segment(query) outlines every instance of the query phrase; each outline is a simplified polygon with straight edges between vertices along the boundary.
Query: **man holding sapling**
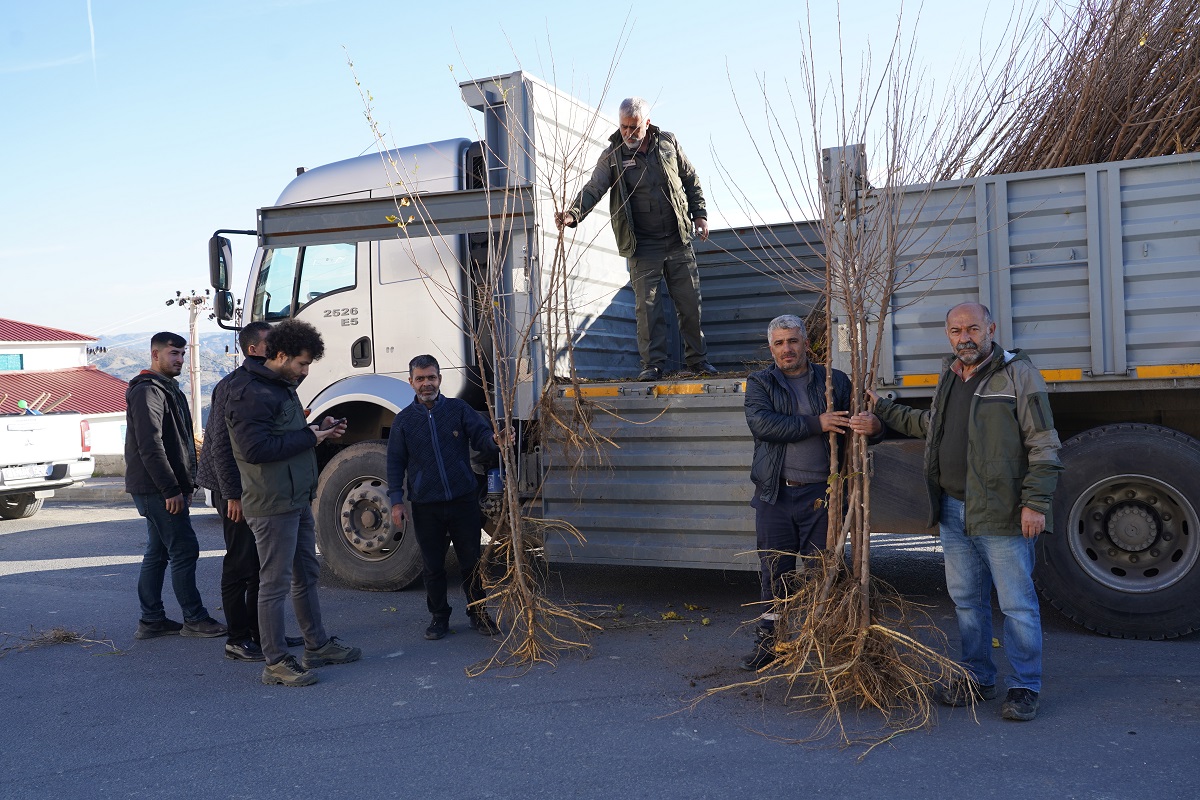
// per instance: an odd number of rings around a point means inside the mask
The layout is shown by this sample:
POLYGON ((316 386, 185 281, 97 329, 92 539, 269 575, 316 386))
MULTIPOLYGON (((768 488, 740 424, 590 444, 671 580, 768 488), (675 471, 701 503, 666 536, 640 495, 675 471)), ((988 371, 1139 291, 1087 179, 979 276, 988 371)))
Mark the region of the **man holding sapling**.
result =
POLYGON ((1032 720, 1038 711, 1042 668, 1042 637, 1039 605, 1032 577, 1036 536, 1051 529, 1052 496, 1061 466, 1057 454, 1060 446, 1042 377, 1025 353, 1006 350, 994 343, 995 324, 987 307, 977 303, 964 303, 949 309, 945 329, 954 354, 945 361, 929 411, 912 409, 884 398, 876 398, 875 413, 861 412, 850 421, 855 433, 879 434, 883 423, 908 436, 926 438, 924 473, 931 503, 931 523, 939 523, 948 591, 955 603, 962 648, 961 664, 970 672, 970 680, 953 682, 941 692, 940 700, 951 707, 995 698, 997 670, 992 657, 992 587, 996 589, 1004 619, 1004 647, 1011 671, 1001 717, 1018 721, 1032 720))
POLYGON ((826 367, 809 361, 805 322, 795 315, 782 315, 769 322, 767 336, 774 365, 748 376, 744 403, 747 422, 755 441, 751 475, 755 490, 751 504, 754 508, 761 577, 760 599, 767 607, 756 626, 754 650, 740 662, 744 669, 757 671, 776 661, 775 614, 769 604, 788 595, 788 581, 798 569, 797 558, 815 554, 825 547, 828 518, 826 503, 830 472, 830 433, 841 434, 848 428, 851 384, 844 372, 832 370, 834 408, 826 407, 826 367))
POLYGON ((701 299, 696 259, 691 244, 694 235, 708 239, 707 210, 697 173, 673 134, 650 124, 650 105, 640 97, 625 98, 619 109, 619 130, 610 137, 610 145, 602 152, 590 180, 566 210, 555 213, 557 227, 574 227, 610 192, 610 219, 620 255, 627 258, 635 301, 636 328, 642 369, 636 380, 652 382, 661 378, 667 357, 667 335, 659 287, 664 278, 676 309, 689 373, 711 375, 718 371, 707 360, 707 350, 701 327, 701 299))

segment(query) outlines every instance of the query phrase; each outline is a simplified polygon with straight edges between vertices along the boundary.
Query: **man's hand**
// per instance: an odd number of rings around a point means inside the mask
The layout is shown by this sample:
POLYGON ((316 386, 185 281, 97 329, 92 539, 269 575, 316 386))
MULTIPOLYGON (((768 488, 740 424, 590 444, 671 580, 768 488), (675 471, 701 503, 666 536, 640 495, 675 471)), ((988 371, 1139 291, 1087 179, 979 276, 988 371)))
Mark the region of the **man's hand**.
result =
POLYGON ((317 438, 318 445, 326 439, 338 439, 346 432, 348 425, 344 420, 340 420, 331 416, 326 416, 320 424, 309 426, 313 431, 317 438))
POLYGON ((848 419, 849 415, 849 411, 834 411, 821 414, 819 417, 822 432, 827 433, 840 433, 844 432, 850 423, 848 419))
POLYGON ((709 237, 709 228, 707 218, 698 218, 694 220, 695 230, 697 234, 702 241, 706 241, 709 237))
POLYGON ((1021 511, 1021 528, 1023 536, 1028 539, 1033 539, 1045 530, 1045 514, 1033 510, 1027 507, 1022 506, 1021 511))
POLYGON ((399 528, 404 527, 407 518, 406 507, 402 502, 391 506, 391 519, 394 527, 399 528))
POLYGON ((499 447, 504 447, 511 443, 512 439, 511 429, 506 429, 495 433, 493 437, 495 444, 499 447))
POLYGON ((181 493, 173 497, 165 499, 165 507, 169 514, 180 514, 186 507, 186 501, 184 495, 181 493))
POLYGON ((228 499, 226 515, 229 520, 236 523, 242 521, 243 517, 240 499, 228 499))
POLYGON ((870 436, 875 436, 882 432, 883 426, 882 421, 872 413, 864 411, 855 415, 850 419, 849 426, 853 433, 870 436))
POLYGON ((555 223, 560 230, 566 227, 574 227, 576 224, 574 217, 570 212, 562 211, 555 213, 555 223))

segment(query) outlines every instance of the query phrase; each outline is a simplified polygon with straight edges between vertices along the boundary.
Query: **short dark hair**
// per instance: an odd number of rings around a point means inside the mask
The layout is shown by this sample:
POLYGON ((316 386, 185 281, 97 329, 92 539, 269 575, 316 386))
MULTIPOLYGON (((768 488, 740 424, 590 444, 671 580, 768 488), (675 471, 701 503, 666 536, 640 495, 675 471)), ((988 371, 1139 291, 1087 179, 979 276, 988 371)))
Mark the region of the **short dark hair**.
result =
POLYGON ((185 338, 178 334, 166 331, 162 331, 154 335, 151 339, 151 349, 161 349, 169 347, 182 348, 187 347, 187 342, 185 338))
POLYGON ((260 340, 263 335, 271 330, 271 325, 263 321, 254 321, 243 327, 238 336, 238 341, 240 350, 243 355, 247 354, 249 347, 259 344, 260 340))
POLYGON ((432 355, 425 354, 417 356, 410 360, 409 365, 410 374, 414 369, 425 369, 431 367, 435 368, 440 376, 440 366, 437 360, 432 355))
POLYGON ((324 353, 324 344, 321 335, 312 324, 292 318, 280 322, 273 326, 266 339, 264 356, 271 361, 280 353, 290 358, 297 357, 307 352, 314 361, 321 359, 324 353))

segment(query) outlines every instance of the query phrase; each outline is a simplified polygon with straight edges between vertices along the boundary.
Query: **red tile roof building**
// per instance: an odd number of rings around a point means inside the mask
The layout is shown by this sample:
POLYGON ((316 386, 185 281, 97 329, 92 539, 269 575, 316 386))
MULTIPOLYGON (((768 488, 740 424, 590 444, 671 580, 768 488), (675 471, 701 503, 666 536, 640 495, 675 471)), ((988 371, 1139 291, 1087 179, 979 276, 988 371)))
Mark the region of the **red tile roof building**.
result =
POLYGON ((73 411, 88 415, 118 413, 126 411, 125 394, 128 384, 119 378, 90 366, 57 370, 29 372, 25 371, 0 372, 0 413, 16 413, 18 400, 24 400, 32 404, 46 392, 50 396, 36 406, 43 411, 73 411))
POLYGON ((0 318, 0 342, 6 343, 29 342, 88 342, 97 341, 97 337, 54 328, 50 328, 12 320, 0 318))

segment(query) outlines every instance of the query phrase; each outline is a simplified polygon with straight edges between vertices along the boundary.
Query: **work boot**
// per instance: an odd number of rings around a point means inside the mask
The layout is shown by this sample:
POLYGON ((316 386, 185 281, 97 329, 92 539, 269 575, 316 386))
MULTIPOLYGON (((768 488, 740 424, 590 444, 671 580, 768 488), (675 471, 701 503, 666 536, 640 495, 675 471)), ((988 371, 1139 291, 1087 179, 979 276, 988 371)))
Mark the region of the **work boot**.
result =
POLYGON ((360 648, 346 646, 340 643, 336 637, 331 637, 324 645, 316 650, 305 649, 302 660, 302 664, 305 669, 311 669, 327 665, 342 664, 356 661, 361 658, 362 652, 360 648))
POLYGON ((1026 688, 1013 688, 1008 691, 1006 698, 1001 708, 1001 715, 1004 719, 1020 721, 1027 721, 1035 719, 1039 705, 1039 693, 1026 688))
POLYGON ((486 609, 481 608, 477 611, 469 611, 469 621, 470 627, 482 635, 487 636, 493 636, 500 633, 500 629, 498 627, 490 617, 486 609))
POLYGON ((140 619, 135 634, 135 638, 141 640, 154 638, 171 635, 178 635, 183 627, 183 624, 169 619, 164 619, 153 622, 147 622, 140 619))
POLYGON ((661 368, 657 366, 647 366, 637 376, 636 380, 640 382, 647 382, 660 380, 662 376, 661 368))
POLYGON ((279 662, 265 666, 261 678, 263 684, 270 685, 297 686, 305 686, 313 684, 319 680, 315 672, 304 668, 290 653, 279 662))
POLYGON ((755 632, 755 643, 754 650, 741 660, 740 664, 743 669, 756 672, 771 664, 779 657, 774 648, 776 641, 773 628, 758 627, 755 632))
POLYGON ((687 369, 687 373, 702 376, 712 376, 718 374, 717 368, 707 361, 701 361, 689 365, 687 369))
POLYGON ((981 684, 971 679, 955 679, 939 693, 939 699, 942 704, 954 707, 962 707, 972 703, 990 700, 997 696, 997 689, 995 684, 981 684))
POLYGON ((424 635, 427 640, 438 640, 444 638, 449 631, 448 618, 439 616, 434 616, 424 635))

